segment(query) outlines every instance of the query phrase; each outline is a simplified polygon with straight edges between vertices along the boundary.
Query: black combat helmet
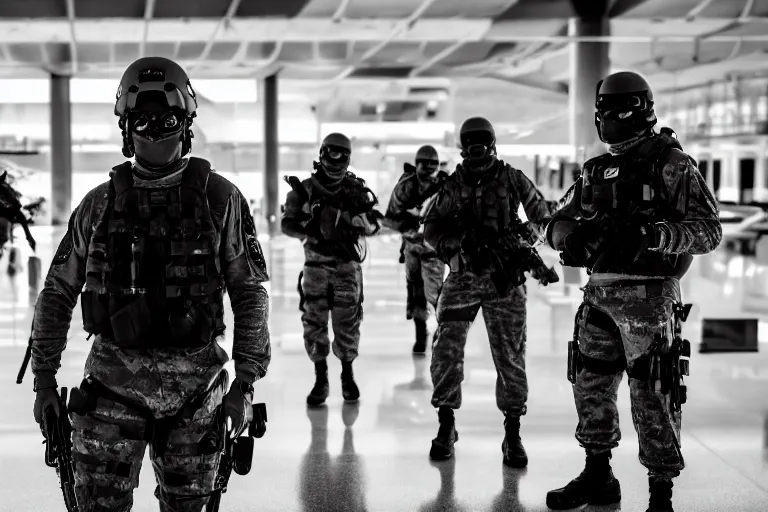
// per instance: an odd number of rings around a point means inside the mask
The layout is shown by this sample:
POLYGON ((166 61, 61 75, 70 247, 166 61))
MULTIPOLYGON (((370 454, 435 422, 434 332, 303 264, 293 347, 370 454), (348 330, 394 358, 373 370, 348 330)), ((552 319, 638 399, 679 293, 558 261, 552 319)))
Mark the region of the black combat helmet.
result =
POLYGON ((340 133, 331 133, 324 138, 320 149, 320 162, 328 175, 334 175, 346 172, 350 162, 351 148, 351 142, 348 137, 340 133))
POLYGON ((466 120, 462 125, 459 132, 460 147, 465 167, 475 170, 485 170, 495 163, 496 155, 496 138, 495 131, 491 123, 486 119, 482 117, 474 117, 466 120))
POLYGON ((124 142, 123 154, 129 158, 133 156, 134 150, 131 138, 131 123, 127 122, 129 116, 136 108, 141 98, 149 97, 153 99, 164 98, 169 110, 177 110, 185 114, 186 125, 182 153, 185 154, 190 150, 192 134, 190 128, 197 109, 196 95, 184 69, 172 60, 161 57, 146 57, 137 60, 127 67, 122 77, 116 94, 115 115, 120 118, 119 125, 122 130, 124 142))
POLYGON ((602 141, 611 144, 618 144, 632 139, 646 132, 656 124, 657 120, 653 107, 654 103, 653 94, 649 85, 645 79, 637 73, 629 72, 618 72, 608 76, 597 84, 596 93, 596 103, 595 124, 602 141))
POLYGON ((418 149, 415 157, 415 161, 418 162, 421 160, 426 161, 434 161, 439 163, 439 159, 437 150, 433 146, 429 145, 424 145, 418 149))

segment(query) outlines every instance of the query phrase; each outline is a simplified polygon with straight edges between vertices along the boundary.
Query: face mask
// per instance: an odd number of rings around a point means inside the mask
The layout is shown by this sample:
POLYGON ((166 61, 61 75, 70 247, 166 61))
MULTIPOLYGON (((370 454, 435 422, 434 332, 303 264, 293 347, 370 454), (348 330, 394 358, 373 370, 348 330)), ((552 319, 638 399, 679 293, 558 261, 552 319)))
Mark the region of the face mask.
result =
POLYGON ((327 176, 333 179, 340 179, 345 175, 350 161, 350 155, 347 151, 331 146, 322 148, 320 158, 323 169, 327 176))
POLYGON ((134 133, 132 135, 136 158, 143 164, 152 168, 163 168, 180 160, 182 156, 182 140, 181 136, 182 130, 154 140, 150 140, 134 133))
POLYGON ((434 173, 437 169, 439 162, 435 161, 427 161, 421 160, 416 162, 416 170, 418 178, 423 181, 429 179, 434 173))
POLYGON ((490 168, 496 161, 496 157, 495 148, 486 146, 481 144, 472 144, 462 151, 463 161, 463 167, 472 171, 484 171, 490 168))
POLYGON ((638 128, 637 124, 624 122, 623 120, 613 116, 598 116, 597 120, 599 124, 599 134, 603 142, 610 144, 618 144, 632 139, 636 137, 638 128))

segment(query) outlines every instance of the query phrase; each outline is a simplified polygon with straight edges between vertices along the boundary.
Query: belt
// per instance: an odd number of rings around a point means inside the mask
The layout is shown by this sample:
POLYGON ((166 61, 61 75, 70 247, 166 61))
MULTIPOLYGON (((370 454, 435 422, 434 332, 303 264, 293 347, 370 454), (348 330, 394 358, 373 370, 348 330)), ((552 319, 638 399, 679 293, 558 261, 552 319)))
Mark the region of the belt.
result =
POLYGON ((585 288, 591 288, 601 294, 606 294, 608 289, 615 288, 621 288, 625 289, 630 288, 634 288, 639 294, 639 298, 644 298, 659 297, 663 295, 664 287, 664 280, 659 280, 637 281, 629 280, 627 281, 618 281, 603 285, 587 284, 585 288))

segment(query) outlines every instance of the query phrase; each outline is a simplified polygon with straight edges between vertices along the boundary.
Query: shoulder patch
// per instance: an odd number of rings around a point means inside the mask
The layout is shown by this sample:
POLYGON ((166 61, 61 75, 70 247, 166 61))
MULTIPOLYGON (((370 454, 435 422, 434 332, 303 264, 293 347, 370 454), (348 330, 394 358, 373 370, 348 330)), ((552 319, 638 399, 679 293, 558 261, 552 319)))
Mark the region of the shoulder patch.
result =
POLYGON ((245 201, 241 201, 241 220, 243 228, 243 233, 245 247, 257 278, 262 281, 269 280, 266 262, 262 249, 258 240, 254 221, 253 217, 249 209, 249 205, 245 201))

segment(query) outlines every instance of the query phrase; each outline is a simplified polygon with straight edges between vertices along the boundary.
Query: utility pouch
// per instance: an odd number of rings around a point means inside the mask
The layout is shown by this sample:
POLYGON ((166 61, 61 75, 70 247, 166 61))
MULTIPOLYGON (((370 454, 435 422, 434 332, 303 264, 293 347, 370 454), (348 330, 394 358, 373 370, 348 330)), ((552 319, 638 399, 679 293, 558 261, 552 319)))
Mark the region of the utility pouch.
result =
POLYGON ((579 373, 581 364, 579 346, 577 341, 569 341, 568 344, 567 378, 571 384, 575 384, 577 375, 579 373))
POLYGON ((115 341, 118 346, 125 346, 138 345, 138 341, 147 334, 151 327, 152 319, 150 309, 145 295, 139 295, 135 300, 115 312, 111 315, 110 320, 115 341))
POLYGON ((81 308, 83 319, 84 330, 91 334, 104 334, 104 326, 108 324, 109 317, 108 308, 105 304, 106 296, 93 291, 86 291, 81 294, 81 308))
POLYGON ((70 392, 68 407, 69 412, 83 416, 84 416, 96 409, 97 401, 97 395, 94 390, 90 380, 86 378, 81 383, 79 388, 77 387, 71 389, 70 392))
POLYGON ((209 343, 211 338, 211 334, 210 330, 211 322, 204 305, 189 305, 186 309, 177 313, 173 314, 168 317, 171 339, 171 344, 175 345, 182 344, 185 346, 198 346, 198 344, 205 345, 209 343))

